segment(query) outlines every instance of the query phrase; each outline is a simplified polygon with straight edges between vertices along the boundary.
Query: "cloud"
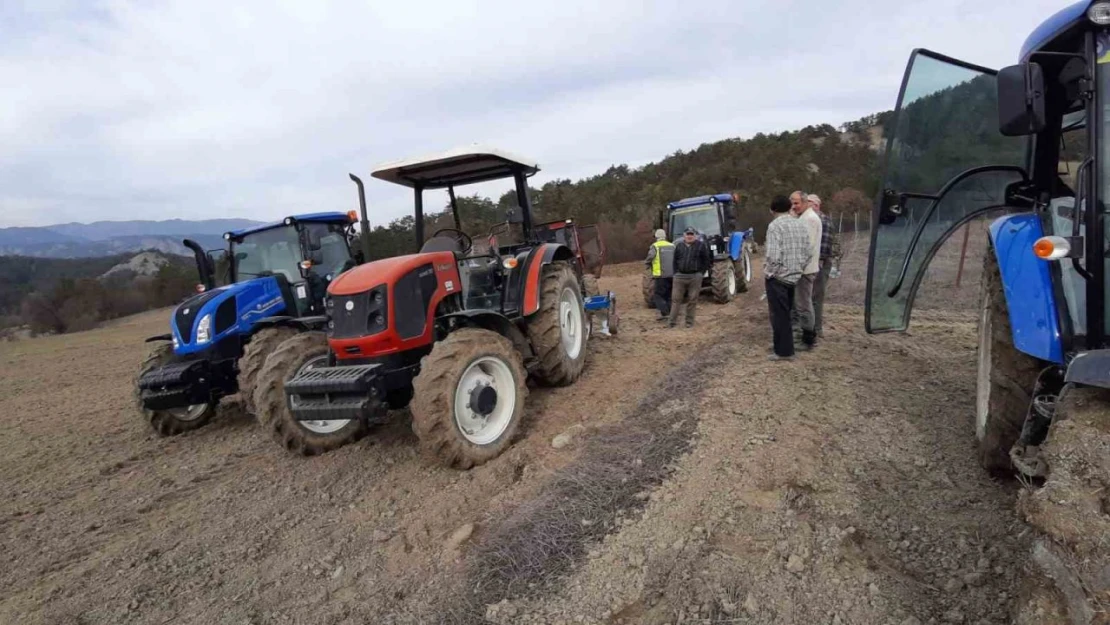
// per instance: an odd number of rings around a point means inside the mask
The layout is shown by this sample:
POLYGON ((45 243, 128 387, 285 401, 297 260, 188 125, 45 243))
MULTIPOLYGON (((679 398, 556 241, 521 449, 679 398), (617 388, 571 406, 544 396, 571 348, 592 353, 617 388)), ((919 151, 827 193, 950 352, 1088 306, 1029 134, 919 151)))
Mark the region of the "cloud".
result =
MULTIPOLYGON (((356 198, 347 171, 365 176, 376 163, 474 142, 490 143, 535 157, 544 168, 536 181, 592 175, 617 162, 638 165, 717 139, 841 122, 892 107, 910 49, 926 47, 992 67, 1011 63, 1028 32, 1058 7, 1054 2, 1023 0, 1006 6, 960 0, 906 3, 790 1, 702 2, 567 1, 524 4, 506 0, 422 2, 277 2, 30 0, 0 7, 0 80, 5 86, 5 104, 0 111, 0 227, 102 219, 246 217, 272 219, 294 212, 352 208, 356 198)), ((376 224, 409 212, 410 192, 374 181, 366 185, 376 224)), ((508 187, 485 184, 477 190, 493 194, 508 187)))

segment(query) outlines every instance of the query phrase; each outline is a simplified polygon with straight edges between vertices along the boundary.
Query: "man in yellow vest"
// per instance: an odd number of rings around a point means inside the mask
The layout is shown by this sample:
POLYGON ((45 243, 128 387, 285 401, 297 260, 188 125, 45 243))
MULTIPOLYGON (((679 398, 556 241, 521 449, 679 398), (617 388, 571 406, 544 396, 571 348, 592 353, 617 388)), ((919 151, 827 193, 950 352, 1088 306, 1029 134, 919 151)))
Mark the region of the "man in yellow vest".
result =
POLYGON ((654 284, 653 303, 659 314, 659 320, 668 320, 670 312, 674 271, 673 266, 675 245, 667 240, 665 230, 658 229, 654 232, 656 240, 649 249, 645 264, 651 268, 654 284))

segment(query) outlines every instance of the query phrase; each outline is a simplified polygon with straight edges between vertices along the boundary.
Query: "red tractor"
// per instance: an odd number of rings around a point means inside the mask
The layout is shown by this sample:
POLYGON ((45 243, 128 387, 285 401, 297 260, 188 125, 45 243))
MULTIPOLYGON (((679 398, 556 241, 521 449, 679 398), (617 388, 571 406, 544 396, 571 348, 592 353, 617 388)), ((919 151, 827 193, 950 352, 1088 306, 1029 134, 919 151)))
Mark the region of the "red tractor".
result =
POLYGON ((509 446, 520 425, 527 392, 526 379, 530 374, 540 385, 571 385, 582 373, 590 324, 584 309, 585 293, 582 265, 569 245, 537 240, 525 181, 540 169, 535 163, 494 149, 464 149, 431 157, 385 164, 371 174, 376 178, 414 188, 417 253, 364 264, 337 277, 328 287, 326 335, 306 333, 283 342, 266 361, 256 391, 260 417, 286 449, 306 455, 322 453, 360 439, 371 426, 388 420, 387 410, 408 406, 422 447, 446 465, 465 469, 488 461, 509 446), (471 237, 461 230, 455 187, 512 177, 521 207, 517 213, 526 242, 500 246, 492 234, 476 252, 471 237), (448 189, 456 228, 441 229, 424 242, 423 192, 437 189, 448 189))
POLYGON ((597 281, 600 277, 605 260, 605 247, 597 225, 579 226, 572 218, 544 223, 534 226, 534 235, 540 241, 564 245, 571 249, 583 270, 587 296, 600 294, 597 281))

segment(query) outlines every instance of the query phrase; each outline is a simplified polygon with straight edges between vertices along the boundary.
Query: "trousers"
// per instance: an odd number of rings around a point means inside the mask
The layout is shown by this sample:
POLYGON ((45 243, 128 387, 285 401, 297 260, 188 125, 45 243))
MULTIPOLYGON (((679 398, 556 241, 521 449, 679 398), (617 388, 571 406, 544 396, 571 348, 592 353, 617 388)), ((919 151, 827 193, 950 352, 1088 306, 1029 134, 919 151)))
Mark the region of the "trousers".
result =
POLYGON ((702 274, 676 274, 673 279, 673 288, 669 324, 674 327, 684 308, 685 316, 685 324, 690 327, 694 324, 696 313, 696 308, 699 297, 703 279, 702 274))
POLYGON ((779 357, 792 357, 795 353, 792 328, 791 313, 795 297, 795 287, 786 283, 770 278, 765 281, 770 320, 772 330, 774 351, 779 357))

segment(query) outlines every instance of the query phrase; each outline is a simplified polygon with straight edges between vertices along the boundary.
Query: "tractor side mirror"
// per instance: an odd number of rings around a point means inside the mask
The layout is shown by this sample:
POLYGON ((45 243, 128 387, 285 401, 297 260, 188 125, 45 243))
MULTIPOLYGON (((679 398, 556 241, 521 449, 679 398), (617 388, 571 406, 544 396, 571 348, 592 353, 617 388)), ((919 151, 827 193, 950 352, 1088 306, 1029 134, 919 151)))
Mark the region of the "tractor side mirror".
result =
POLYGON ((1044 89, 1044 77, 1041 65, 1037 63, 1026 62, 1021 64, 1007 67, 1000 70, 997 76, 998 119, 1000 133, 1005 136, 1025 136, 1035 134, 1044 129, 1046 124, 1044 89))
POLYGON ((322 244, 320 235, 318 231, 311 228, 309 228, 302 231, 306 251, 311 252, 322 250, 322 244))

